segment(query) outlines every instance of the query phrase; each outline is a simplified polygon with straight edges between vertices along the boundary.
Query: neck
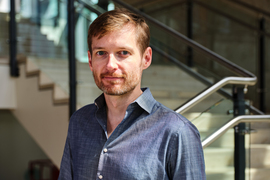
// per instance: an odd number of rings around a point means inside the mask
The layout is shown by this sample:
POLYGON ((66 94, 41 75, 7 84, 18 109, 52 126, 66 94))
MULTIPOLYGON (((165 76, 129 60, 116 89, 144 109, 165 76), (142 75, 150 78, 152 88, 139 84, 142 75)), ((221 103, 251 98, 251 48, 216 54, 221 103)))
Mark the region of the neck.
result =
POLYGON ((140 89, 136 91, 135 90, 126 94, 118 96, 115 96, 104 94, 107 106, 107 130, 108 138, 114 130, 121 122, 124 118, 126 110, 130 103, 131 103, 139 97, 142 93, 141 89, 140 89))

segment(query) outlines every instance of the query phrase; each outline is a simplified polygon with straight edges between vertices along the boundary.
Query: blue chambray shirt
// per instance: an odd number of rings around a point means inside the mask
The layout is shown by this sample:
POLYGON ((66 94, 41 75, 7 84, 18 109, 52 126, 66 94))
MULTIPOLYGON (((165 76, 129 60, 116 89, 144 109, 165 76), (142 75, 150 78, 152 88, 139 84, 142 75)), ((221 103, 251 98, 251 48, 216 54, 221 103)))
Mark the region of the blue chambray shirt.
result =
POLYGON ((98 180, 102 179, 107 180, 187 180, 205 180, 205 175, 204 158, 199 133, 195 126, 187 119, 162 105, 154 99, 149 89, 142 89, 144 93, 128 106, 124 119, 113 132, 109 138, 107 137, 106 122, 107 117, 106 112, 106 104, 103 94, 95 100, 95 104, 88 105, 80 109, 73 114, 70 120, 69 128, 60 170, 59 180, 98 180))

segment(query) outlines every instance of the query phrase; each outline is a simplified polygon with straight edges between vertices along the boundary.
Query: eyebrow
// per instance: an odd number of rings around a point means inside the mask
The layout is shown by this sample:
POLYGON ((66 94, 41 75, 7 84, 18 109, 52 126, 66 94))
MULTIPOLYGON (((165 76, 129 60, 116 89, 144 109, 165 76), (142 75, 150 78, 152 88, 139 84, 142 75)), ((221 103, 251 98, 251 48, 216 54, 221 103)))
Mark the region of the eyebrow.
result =
POLYGON ((102 47, 92 47, 92 51, 100 49, 105 49, 102 47))
MULTIPOLYGON (((124 46, 123 47, 119 47, 116 49, 122 50, 126 50, 132 53, 134 53, 134 51, 132 47, 124 46)), ((103 50, 107 48, 101 47, 93 47, 92 50, 93 51, 99 50, 103 50)))

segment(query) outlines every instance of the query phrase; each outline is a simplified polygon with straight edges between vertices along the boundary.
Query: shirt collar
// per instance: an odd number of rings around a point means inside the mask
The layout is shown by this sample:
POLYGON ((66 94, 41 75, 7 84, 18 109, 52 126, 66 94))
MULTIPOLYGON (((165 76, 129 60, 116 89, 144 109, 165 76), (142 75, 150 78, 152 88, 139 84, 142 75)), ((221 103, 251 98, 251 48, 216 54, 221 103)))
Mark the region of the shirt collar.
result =
POLYGON ((147 112, 150 114, 156 102, 156 101, 153 97, 151 93, 149 88, 142 88, 143 94, 137 98, 134 102, 138 102, 136 103, 147 112))
POLYGON ((99 109, 105 106, 106 104, 104 94, 103 92, 99 97, 95 99, 95 104, 99 109))
MULTIPOLYGON (((142 88, 143 93, 135 100, 132 104, 136 102, 137 104, 147 112, 150 114, 156 102, 156 101, 153 97, 151 93, 149 88, 142 88)), ((95 105, 99 108, 101 108, 105 106, 106 104, 104 94, 101 94, 95 101, 95 105)))

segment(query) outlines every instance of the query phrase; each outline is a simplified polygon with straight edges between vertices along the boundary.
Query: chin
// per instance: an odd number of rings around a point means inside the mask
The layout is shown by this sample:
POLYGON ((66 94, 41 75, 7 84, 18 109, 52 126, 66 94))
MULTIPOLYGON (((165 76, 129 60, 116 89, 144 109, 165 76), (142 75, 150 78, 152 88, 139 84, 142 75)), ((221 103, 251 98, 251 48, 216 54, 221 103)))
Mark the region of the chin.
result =
POLYGON ((121 88, 103 88, 101 89, 105 94, 115 96, 119 96, 124 95, 128 93, 129 93, 135 89, 135 87, 131 87, 127 88, 128 87, 125 87, 121 88))

